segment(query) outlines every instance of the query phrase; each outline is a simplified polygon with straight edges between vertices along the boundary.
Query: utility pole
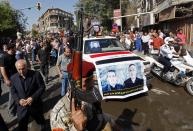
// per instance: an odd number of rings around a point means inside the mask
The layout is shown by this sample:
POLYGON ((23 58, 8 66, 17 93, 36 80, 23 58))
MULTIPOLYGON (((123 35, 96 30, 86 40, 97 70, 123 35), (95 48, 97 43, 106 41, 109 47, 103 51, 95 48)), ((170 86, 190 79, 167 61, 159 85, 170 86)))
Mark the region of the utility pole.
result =
MULTIPOLYGON (((122 31, 122 18, 121 16, 120 18, 120 23, 121 33, 122 31)), ((122 10, 121 9, 122 9, 121 5, 122 1, 120 0, 120 15, 122 16, 122 10)))
POLYGON ((54 8, 53 3, 54 5, 54 0, 52 0, 52 8, 51 6, 52 10, 54 8))
MULTIPOLYGON (((140 26, 140 15, 138 15, 136 16, 137 24, 137 28, 141 27, 140 26)), ((141 8, 138 8, 137 11, 137 13, 141 13, 141 8)))

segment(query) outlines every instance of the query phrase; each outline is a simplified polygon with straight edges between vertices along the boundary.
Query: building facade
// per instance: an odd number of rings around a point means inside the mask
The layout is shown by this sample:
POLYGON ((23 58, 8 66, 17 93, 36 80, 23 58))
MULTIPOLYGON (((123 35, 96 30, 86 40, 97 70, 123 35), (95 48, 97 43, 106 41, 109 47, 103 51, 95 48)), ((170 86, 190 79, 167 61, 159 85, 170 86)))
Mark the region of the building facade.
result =
POLYGON ((141 0, 140 5, 139 3, 139 8, 142 8, 142 12, 151 12, 151 13, 141 16, 141 27, 142 27, 147 30, 148 29, 152 28, 157 29, 163 29, 161 30, 167 33, 171 31, 175 34, 178 29, 182 29, 185 34, 187 37, 187 45, 191 46, 193 42, 192 40, 193 36, 193 0, 141 0))
POLYGON ((73 24, 73 16, 72 14, 62 10, 58 8, 50 8, 52 9, 48 9, 38 20, 39 33, 44 33, 48 32, 53 33, 59 33, 61 31, 65 31, 71 28, 73 24))

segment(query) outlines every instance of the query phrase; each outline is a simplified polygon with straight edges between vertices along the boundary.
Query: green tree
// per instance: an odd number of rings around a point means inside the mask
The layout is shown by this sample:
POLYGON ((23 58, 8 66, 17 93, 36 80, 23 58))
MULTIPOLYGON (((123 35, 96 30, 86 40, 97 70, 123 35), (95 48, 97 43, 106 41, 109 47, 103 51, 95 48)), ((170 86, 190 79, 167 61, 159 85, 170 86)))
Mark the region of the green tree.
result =
POLYGON ((16 36, 17 29, 20 29, 18 30, 23 31, 25 29, 26 21, 27 20, 24 16, 22 12, 18 10, 14 10, 10 5, 9 3, 5 2, 0 2, 0 36, 5 37, 12 37, 16 36))
POLYGON ((37 38, 35 37, 39 37, 39 34, 37 30, 33 29, 32 30, 32 37, 37 38))
MULTIPOLYGON (((120 2, 121 4, 121 15, 126 15, 130 14, 137 13, 137 7, 140 2, 140 0, 81 0, 75 5, 78 7, 83 7, 84 11, 85 14, 89 16, 90 16, 91 20, 93 17, 97 17, 100 21, 101 20, 103 26, 109 30, 111 30, 111 27, 113 20, 110 18, 113 17, 113 10, 115 9, 119 9, 120 7, 120 2)), ((126 18, 122 18, 122 23, 123 29, 130 25, 130 24, 134 22, 134 17, 130 17, 126 18)))
POLYGON ((103 26, 109 30, 110 30, 112 25, 112 21, 111 17, 113 17, 113 11, 114 9, 118 9, 120 5, 119 4, 119 0, 81 0, 75 5, 78 7, 83 7, 85 15, 91 19, 93 19, 95 17, 99 19, 102 23, 102 27, 103 26))

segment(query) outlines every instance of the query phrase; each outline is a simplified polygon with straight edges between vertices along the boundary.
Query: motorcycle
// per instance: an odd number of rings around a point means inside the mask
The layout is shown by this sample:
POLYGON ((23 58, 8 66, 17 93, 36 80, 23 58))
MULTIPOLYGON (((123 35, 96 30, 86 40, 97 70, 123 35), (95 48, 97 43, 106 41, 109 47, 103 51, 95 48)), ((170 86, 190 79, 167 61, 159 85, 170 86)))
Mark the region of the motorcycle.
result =
MULTIPOLYGON (((163 75, 163 71, 164 65, 161 64, 158 60, 159 56, 154 54, 154 55, 150 56, 152 57, 147 56, 146 59, 148 59, 150 61, 151 65, 151 72, 155 75, 168 82, 175 85, 185 87, 185 88, 189 94, 193 96, 193 65, 188 65, 183 58, 172 58, 170 62, 171 62, 171 66, 172 65, 170 69, 167 73, 163 75)), ((192 59, 193 61, 193 58, 192 59)))

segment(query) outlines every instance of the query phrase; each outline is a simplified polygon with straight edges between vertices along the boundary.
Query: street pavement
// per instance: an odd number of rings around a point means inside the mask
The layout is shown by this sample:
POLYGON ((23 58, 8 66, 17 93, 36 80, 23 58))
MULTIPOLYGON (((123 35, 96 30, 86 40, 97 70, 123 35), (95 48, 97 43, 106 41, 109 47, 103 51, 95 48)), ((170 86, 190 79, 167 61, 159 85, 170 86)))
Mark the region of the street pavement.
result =
POLYGON ((107 113, 114 118, 115 122, 126 131, 193 131, 193 117, 192 113, 193 105, 193 97, 186 92, 183 87, 174 86, 166 82, 163 82, 155 77, 151 82, 153 86, 149 88, 148 94, 143 94, 126 99, 122 100, 110 100, 102 102, 103 111, 107 113))

